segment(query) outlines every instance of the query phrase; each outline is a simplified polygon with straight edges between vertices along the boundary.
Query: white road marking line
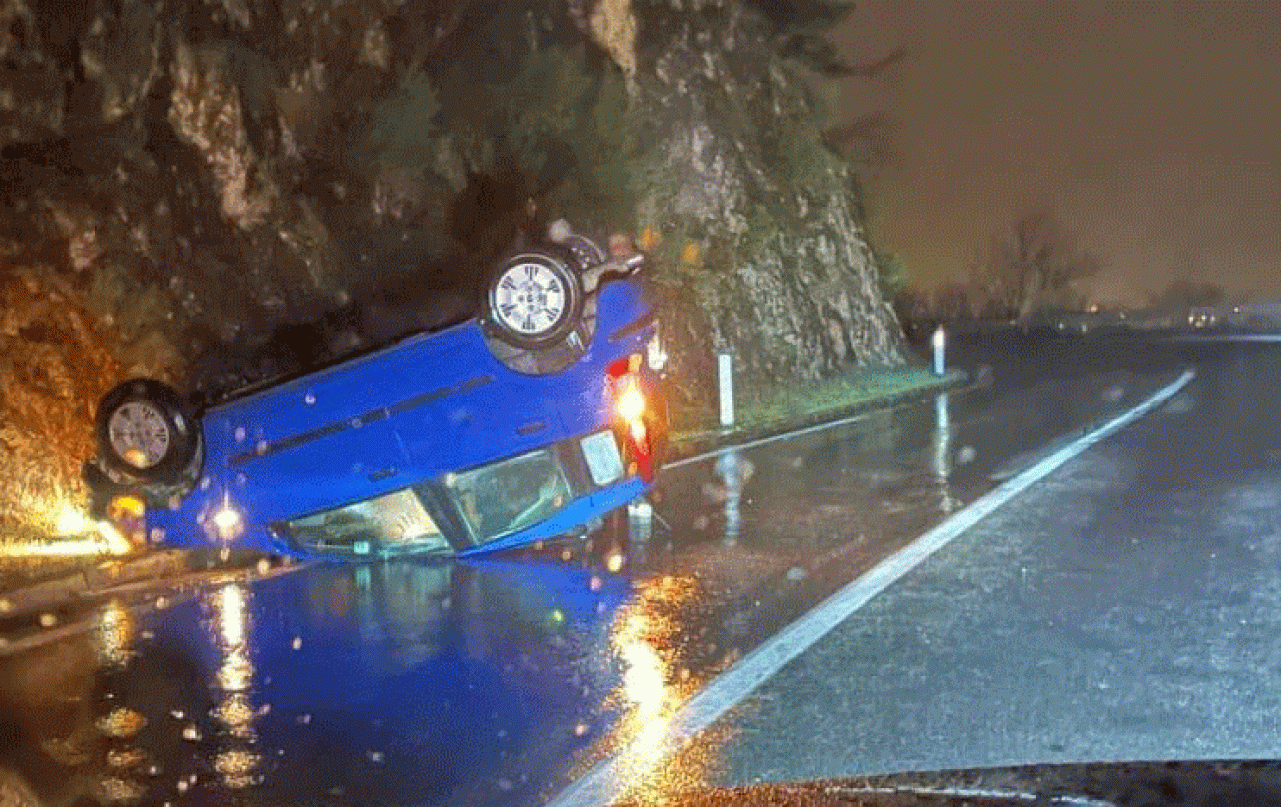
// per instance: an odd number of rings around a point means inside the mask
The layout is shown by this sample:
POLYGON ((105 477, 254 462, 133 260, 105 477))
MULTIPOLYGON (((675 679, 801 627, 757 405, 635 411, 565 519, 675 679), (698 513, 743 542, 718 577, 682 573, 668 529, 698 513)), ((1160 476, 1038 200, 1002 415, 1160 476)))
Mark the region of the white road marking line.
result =
POLYGON ((1171 337, 1171 341, 1180 342, 1239 342, 1272 343, 1281 342, 1281 334, 1241 334, 1203 335, 1189 334, 1187 335, 1178 335, 1171 337))
POLYGON ((1092 446, 1168 401, 1194 378, 1195 371, 1190 370, 1140 404, 1048 456, 992 490, 884 560, 763 643, 695 694, 668 720, 660 736, 649 735, 602 760, 558 794, 547 807, 598 807, 615 802, 657 765, 691 741, 698 732, 710 725, 819 639, 925 559, 1035 483, 1092 446))

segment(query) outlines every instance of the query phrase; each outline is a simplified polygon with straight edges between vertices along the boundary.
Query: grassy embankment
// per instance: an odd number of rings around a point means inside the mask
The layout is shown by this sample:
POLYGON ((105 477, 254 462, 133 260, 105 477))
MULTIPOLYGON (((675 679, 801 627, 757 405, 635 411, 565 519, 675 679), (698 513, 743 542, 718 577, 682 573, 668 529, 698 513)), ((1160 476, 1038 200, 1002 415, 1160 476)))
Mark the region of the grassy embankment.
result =
MULTIPOLYGON (((954 384, 964 376, 960 371, 952 371, 942 379, 922 367, 886 368, 860 368, 807 385, 782 385, 768 389, 736 392, 734 433, 749 434, 783 429, 790 425, 809 423, 889 402, 921 391, 954 384)), ((721 434, 718 409, 674 409, 672 413, 672 438, 675 445, 721 434)))

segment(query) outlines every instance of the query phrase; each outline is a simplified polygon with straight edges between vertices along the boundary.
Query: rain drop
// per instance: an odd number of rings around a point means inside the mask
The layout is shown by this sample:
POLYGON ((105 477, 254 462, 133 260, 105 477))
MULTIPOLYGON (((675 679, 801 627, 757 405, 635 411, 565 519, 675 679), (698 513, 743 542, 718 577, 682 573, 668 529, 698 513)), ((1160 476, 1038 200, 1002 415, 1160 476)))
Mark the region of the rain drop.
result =
POLYGON ((956 457, 956 462, 961 465, 967 464, 973 461, 977 455, 977 451, 971 446, 967 445, 961 447, 958 451, 956 457))
POLYGON ((374 751, 370 751, 366 753, 370 761, 376 764, 381 764, 384 759, 384 755, 382 752, 374 751))
POLYGON ((42 613, 39 618, 39 622, 42 627, 49 628, 54 626, 57 621, 56 617, 51 613, 42 613))
POLYGON ((316 397, 314 393, 308 391, 304 396, 304 403, 308 406, 314 405, 316 401, 316 397))
POLYGON ((297 722, 302 725, 306 725, 310 724, 312 718, 310 714, 303 714, 298 716, 297 722))
POLYGON ((505 778, 500 778, 497 782, 498 788, 503 791, 509 791, 514 787, 511 781, 505 778))
POLYGON ((807 574, 805 570, 799 567, 794 566, 789 569, 786 575, 788 580, 795 581, 799 581, 805 578, 807 574))
POLYGON ((189 787, 188 781, 184 780, 179 780, 176 784, 176 788, 179 793, 185 793, 189 787))
POLYGON ((234 434, 234 438, 237 443, 243 442, 247 435, 245 428, 242 426, 240 426, 235 428, 234 434))
POLYGON ((577 723, 574 728, 574 732, 575 736, 582 736, 586 734, 588 730, 588 726, 583 723, 577 723))
POLYGON ((589 585, 589 590, 592 592, 599 592, 602 586, 602 582, 600 577, 594 575, 590 578, 589 585))
POLYGON ((154 639, 154 633, 150 630, 144 630, 140 632, 140 638, 144 640, 149 640, 154 639))
POLYGON ((301 637, 294 637, 291 645, 293 650, 300 650, 302 646, 302 641, 301 637))

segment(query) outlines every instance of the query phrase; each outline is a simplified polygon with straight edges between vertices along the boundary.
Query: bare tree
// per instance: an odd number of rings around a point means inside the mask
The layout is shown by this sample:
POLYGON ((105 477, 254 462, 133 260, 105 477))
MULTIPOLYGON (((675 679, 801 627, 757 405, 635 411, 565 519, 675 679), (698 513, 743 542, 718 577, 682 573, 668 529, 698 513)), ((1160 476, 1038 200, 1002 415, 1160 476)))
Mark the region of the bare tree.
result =
POLYGON ((1176 279, 1161 293, 1152 298, 1151 304, 1155 308, 1163 310, 1184 310, 1200 307, 1211 307, 1222 303, 1226 295, 1222 287, 1209 282, 1197 282, 1186 279, 1176 279))
POLYGON ((1072 284, 1097 274, 1099 267, 1098 259, 1078 245, 1076 237, 1050 208, 1040 208, 1024 215, 1015 221, 1009 233, 994 239, 988 261, 981 274, 980 283, 987 297, 1006 309, 1016 312, 1019 319, 1025 320, 1038 308, 1046 304, 1067 302, 1069 296, 1077 296, 1072 284))
POLYGON ((975 313, 972 290, 966 283, 952 282, 945 285, 936 290, 933 300, 934 315, 940 319, 948 321, 961 321, 973 319, 975 313))

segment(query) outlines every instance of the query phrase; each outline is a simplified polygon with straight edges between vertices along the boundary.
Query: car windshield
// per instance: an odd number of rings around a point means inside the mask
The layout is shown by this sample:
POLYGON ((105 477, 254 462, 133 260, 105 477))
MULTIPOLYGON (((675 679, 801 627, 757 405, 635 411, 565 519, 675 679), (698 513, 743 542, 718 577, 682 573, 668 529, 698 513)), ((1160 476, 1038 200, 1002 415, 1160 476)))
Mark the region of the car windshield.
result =
POLYGON ((560 510, 571 497, 571 491, 559 459, 553 451, 544 449, 456 475, 446 483, 468 524, 482 544, 543 520, 560 510))
POLYGON ((443 551, 448 550, 449 544, 413 489, 404 489, 390 494, 289 521, 287 527, 293 538, 303 547, 321 552, 338 550, 364 554, 380 550, 395 551, 409 548, 443 551))

